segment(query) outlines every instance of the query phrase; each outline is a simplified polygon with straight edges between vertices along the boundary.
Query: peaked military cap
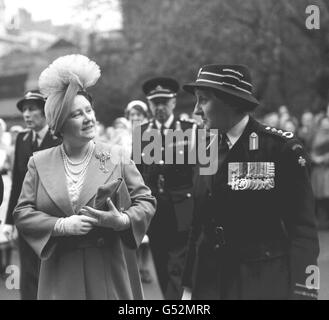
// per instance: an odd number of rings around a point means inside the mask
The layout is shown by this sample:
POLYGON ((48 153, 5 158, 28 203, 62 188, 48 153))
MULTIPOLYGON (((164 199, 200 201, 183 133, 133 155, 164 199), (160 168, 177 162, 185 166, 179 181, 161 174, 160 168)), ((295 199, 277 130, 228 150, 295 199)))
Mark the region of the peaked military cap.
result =
POLYGON ((30 90, 25 93, 23 98, 17 102, 17 107, 22 113, 23 111, 23 107, 25 102, 30 101, 36 101, 42 110, 43 109, 45 104, 46 99, 44 95, 43 96, 39 90, 30 90))
POLYGON ((142 88, 144 93, 149 100, 162 97, 165 98, 172 98, 176 96, 178 91, 179 91, 179 85, 177 81, 171 78, 167 77, 157 77, 148 80, 144 83, 142 88))

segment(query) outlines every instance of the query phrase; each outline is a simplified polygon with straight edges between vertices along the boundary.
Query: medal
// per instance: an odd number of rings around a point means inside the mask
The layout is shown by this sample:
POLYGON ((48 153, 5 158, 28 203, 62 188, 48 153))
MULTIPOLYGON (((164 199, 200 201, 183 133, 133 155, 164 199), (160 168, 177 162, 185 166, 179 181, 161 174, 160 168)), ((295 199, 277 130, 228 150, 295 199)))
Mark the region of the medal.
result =
POLYGON ((228 184, 232 190, 272 190, 275 186, 275 164, 272 162, 235 162, 228 164, 228 184))

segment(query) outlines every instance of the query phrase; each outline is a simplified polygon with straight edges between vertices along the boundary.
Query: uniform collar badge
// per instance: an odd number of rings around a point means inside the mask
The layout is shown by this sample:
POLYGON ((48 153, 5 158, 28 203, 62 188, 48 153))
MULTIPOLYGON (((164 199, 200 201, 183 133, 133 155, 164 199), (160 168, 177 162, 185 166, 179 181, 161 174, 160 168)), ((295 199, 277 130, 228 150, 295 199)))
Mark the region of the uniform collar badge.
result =
POLYGON ((250 134, 249 139, 249 149, 250 151, 254 151, 259 149, 259 139, 258 135, 254 132, 250 134))

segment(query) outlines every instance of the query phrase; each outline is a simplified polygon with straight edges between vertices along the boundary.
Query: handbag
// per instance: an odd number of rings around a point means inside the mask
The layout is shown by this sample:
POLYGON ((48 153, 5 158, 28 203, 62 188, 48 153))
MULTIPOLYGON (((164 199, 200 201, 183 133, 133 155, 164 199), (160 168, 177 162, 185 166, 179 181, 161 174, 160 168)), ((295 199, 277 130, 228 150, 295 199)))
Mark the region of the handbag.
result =
POLYGON ((107 184, 100 186, 97 191, 95 196, 94 201, 93 207, 98 210, 106 211, 110 210, 107 203, 107 200, 109 197, 119 212, 126 210, 131 206, 131 202, 130 195, 127 188, 126 184, 123 178, 119 178, 116 180, 112 181, 107 184))

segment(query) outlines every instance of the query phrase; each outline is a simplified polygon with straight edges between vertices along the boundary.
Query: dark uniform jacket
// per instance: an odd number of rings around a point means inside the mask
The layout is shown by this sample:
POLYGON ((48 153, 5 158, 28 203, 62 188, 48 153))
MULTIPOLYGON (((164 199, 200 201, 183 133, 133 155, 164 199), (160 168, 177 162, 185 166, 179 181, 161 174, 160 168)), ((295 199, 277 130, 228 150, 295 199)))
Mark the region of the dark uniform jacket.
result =
MULTIPOLYGON (((15 147, 15 154, 13 170, 12 185, 7 214, 6 223, 9 224, 13 224, 12 214, 17 203, 21 190, 25 175, 27 171, 27 166, 29 159, 32 155, 33 151, 32 149, 33 139, 33 131, 26 131, 18 134, 15 147)), ((37 150, 41 150, 53 147, 57 145, 62 141, 55 137, 48 131, 43 140, 41 144, 37 150)))
MULTIPOLYGON (((150 164, 145 164, 143 160, 147 156, 144 151, 146 146, 149 145, 149 141, 142 141, 141 150, 142 162, 138 167, 142 174, 146 184, 150 187, 152 194, 158 199, 158 212, 165 204, 166 208, 166 214, 156 215, 152 221, 150 228, 150 233, 157 237, 161 237, 170 230, 172 239, 168 239, 168 243, 172 241, 173 245, 181 233, 187 233, 191 224, 193 203, 192 198, 193 176, 193 171, 195 164, 188 164, 188 151, 195 147, 195 130, 196 126, 191 122, 174 120, 169 129, 178 130, 185 132, 190 129, 191 138, 183 140, 177 140, 166 144, 163 140, 162 159, 157 163, 150 164), (165 149, 173 152, 173 162, 169 163, 165 158, 165 149), (176 158, 176 148, 181 148, 177 153, 183 156, 183 161, 179 164, 176 158)), ((155 129, 160 136, 160 130, 158 130, 155 121, 151 121, 141 126, 141 131, 142 135, 146 130, 155 129)))
POLYGON ((2 177, 0 174, 0 206, 1 206, 3 199, 4 186, 2 177))
POLYGON ((292 134, 264 126, 251 118, 242 135, 229 152, 225 160, 215 176, 198 176, 194 190, 195 206, 193 224, 189 242, 189 251, 183 278, 183 285, 192 288, 192 298, 199 299, 271 299, 316 298, 316 290, 307 287, 307 277, 316 269, 319 246, 315 222, 314 203, 308 172, 308 161, 301 144, 292 134), (234 180, 229 172, 235 168, 238 179, 234 180), (227 182, 235 180, 234 189, 227 182), (253 145, 251 137, 256 137, 257 143, 253 145), (255 171, 248 173, 248 168, 255 171), (272 175, 272 180, 266 174, 272 175))

